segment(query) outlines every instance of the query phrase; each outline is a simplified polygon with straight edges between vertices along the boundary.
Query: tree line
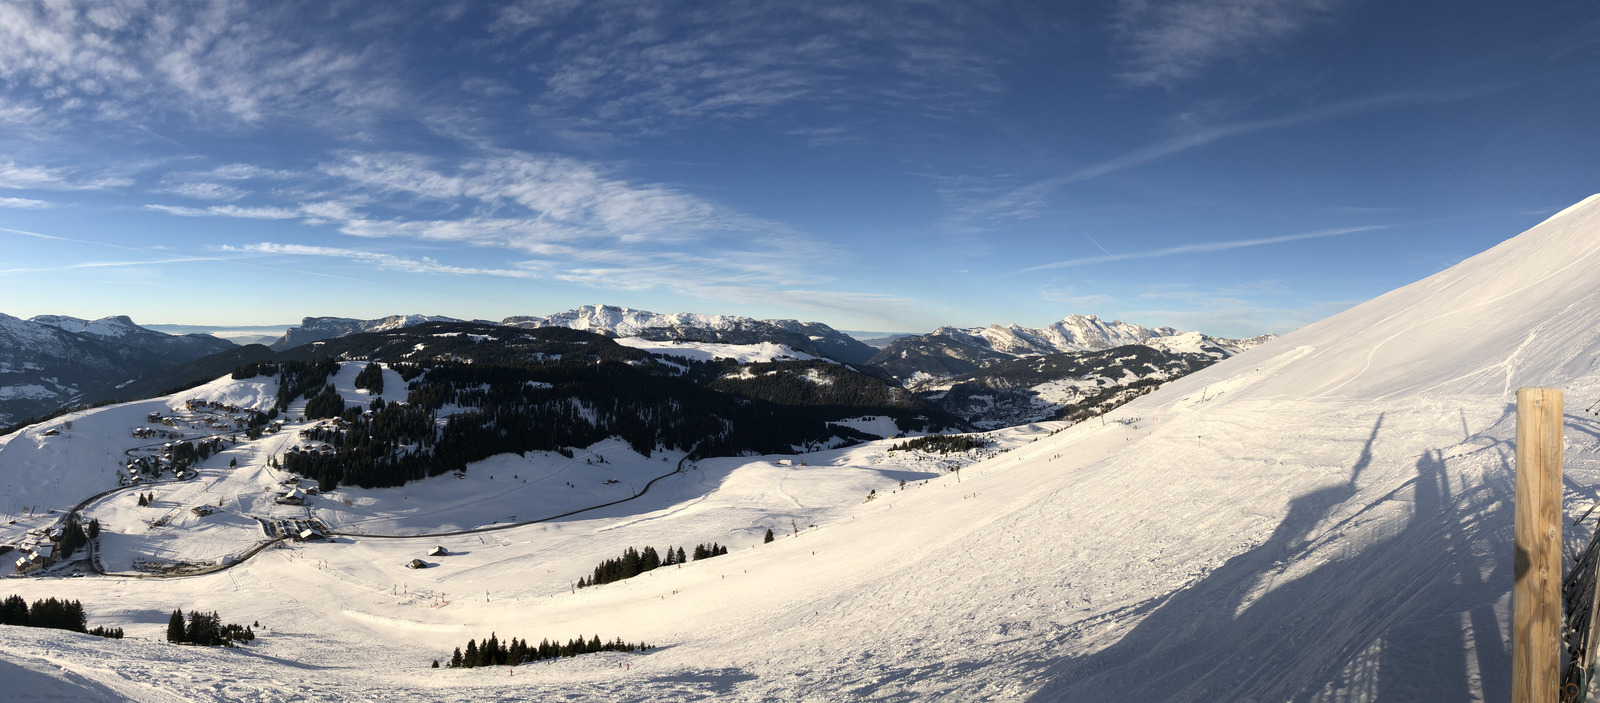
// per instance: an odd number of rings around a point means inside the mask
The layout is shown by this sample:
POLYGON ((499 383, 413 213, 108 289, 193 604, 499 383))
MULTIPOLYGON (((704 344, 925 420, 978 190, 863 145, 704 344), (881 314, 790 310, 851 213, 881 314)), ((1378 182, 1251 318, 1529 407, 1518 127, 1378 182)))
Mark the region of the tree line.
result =
MULTIPOLYGON (((621 638, 608 642, 602 642, 597 634, 586 641, 581 635, 563 644, 543 639, 537 646, 513 637, 509 642, 501 642, 493 633, 480 645, 470 638, 464 651, 459 647, 454 649, 448 668, 471 668, 484 666, 511 665, 582 654, 606 651, 634 652, 651 650, 653 646, 643 643, 626 643, 621 638)), ((439 665, 435 660, 434 667, 439 665)))
POLYGON ((12 595, 0 601, 0 625, 8 625, 65 630, 95 635, 113 639, 123 639, 123 628, 108 628, 100 626, 91 630, 86 627, 86 616, 80 601, 59 600, 53 597, 35 601, 30 607, 21 596, 12 595))
POLYGON ((907 451, 918 450, 930 453, 949 454, 984 448, 990 446, 990 440, 981 437, 968 435, 928 435, 896 443, 890 447, 889 451, 907 451))
POLYGON ((642 552, 629 546, 619 558, 605 560, 595 567, 592 577, 581 577, 576 584, 577 589, 623 580, 659 568, 727 554, 728 548, 714 543, 696 545, 690 558, 682 547, 668 547, 664 560, 653 547, 647 546, 642 552))

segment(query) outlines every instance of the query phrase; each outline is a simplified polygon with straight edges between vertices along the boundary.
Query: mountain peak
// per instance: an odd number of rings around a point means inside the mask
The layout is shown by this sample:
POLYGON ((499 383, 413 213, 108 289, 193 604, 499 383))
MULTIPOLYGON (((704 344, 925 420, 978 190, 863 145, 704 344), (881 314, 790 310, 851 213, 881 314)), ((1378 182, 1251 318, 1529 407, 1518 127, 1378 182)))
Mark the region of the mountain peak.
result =
POLYGON ((70 332, 102 338, 119 338, 132 333, 145 333, 162 334, 138 326, 128 315, 107 316, 91 321, 65 315, 37 315, 28 321, 49 326, 70 332))

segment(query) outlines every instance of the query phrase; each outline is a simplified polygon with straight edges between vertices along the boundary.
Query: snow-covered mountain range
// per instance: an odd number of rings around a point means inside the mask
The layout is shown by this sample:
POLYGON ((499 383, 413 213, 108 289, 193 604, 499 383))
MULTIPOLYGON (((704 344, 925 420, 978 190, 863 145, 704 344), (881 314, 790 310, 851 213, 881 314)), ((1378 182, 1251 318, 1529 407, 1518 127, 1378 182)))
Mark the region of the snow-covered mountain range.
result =
MULTIPOLYGON (((545 316, 511 316, 498 324, 522 328, 561 327, 598 333, 606 336, 649 340, 740 345, 778 344, 807 355, 828 358, 847 363, 862 363, 872 357, 876 350, 824 324, 791 320, 758 320, 750 317, 685 313, 662 314, 629 308, 603 305, 587 305, 568 311, 545 316)), ((279 351, 309 343, 364 332, 379 332, 431 322, 458 322, 462 320, 441 316, 409 314, 369 320, 334 317, 306 317, 300 326, 291 329, 270 347, 279 351)))
POLYGON ((123 315, 90 321, 72 317, 45 315, 26 320, 0 313, 0 426, 48 412, 83 399, 87 394, 109 393, 121 384, 149 372, 234 348, 230 342, 206 335, 169 335, 140 327, 123 315))
POLYGON ((1094 315, 1073 314, 1044 328, 1030 328, 1017 325, 992 325, 980 328, 941 327, 929 334, 908 336, 893 340, 867 362, 883 368, 895 377, 913 388, 974 372, 991 365, 1030 356, 1097 351, 1128 345, 1142 345, 1174 354, 1194 354, 1225 358, 1271 339, 1273 334, 1238 340, 1213 337, 1196 332, 1185 332, 1169 327, 1148 328, 1141 325, 1117 321, 1105 321, 1094 315))
POLYGON ((310 343, 365 332, 379 332, 433 322, 459 322, 453 317, 406 314, 368 320, 338 317, 305 317, 299 326, 288 328, 283 336, 269 346, 275 351, 280 351, 310 343))
MULTIPOLYGON (((1222 359, 1267 339, 1231 340, 1074 314, 1045 328, 992 325, 986 328, 942 327, 930 334, 899 337, 881 351, 823 323, 687 313, 663 314, 616 306, 590 305, 547 316, 512 316, 497 323, 479 320, 474 323, 524 329, 558 327, 598 333, 659 355, 699 359, 728 358, 745 362, 820 359, 850 364, 858 371, 893 379, 955 415, 988 427, 1072 415, 1086 408, 1109 409, 1106 398, 1131 399, 1130 388, 1145 388, 1222 359), (1137 346, 1140 363, 1099 364, 1092 353, 1127 345, 1137 346), (1030 366, 1008 365, 1013 360, 1052 357, 1048 362, 1030 366)), ((14 375, 0 383, 0 402, 9 401, 10 409, 0 408, 5 417, 23 417, 51 411, 68 402, 91 402, 119 396, 111 388, 164 365, 172 370, 128 387, 142 392, 188 385, 205 379, 189 377, 247 359, 263 359, 267 353, 236 349, 209 335, 168 335, 140 327, 124 316, 90 320, 46 314, 28 322, 125 350, 141 350, 160 358, 114 365, 88 360, 98 368, 87 376, 41 357, 28 361, 37 378, 14 375), (176 365, 220 352, 212 362, 176 365)), ((461 321, 446 316, 409 314, 367 320, 339 317, 308 317, 270 345, 274 353, 357 334, 392 331, 424 324, 461 321)))
POLYGON ((633 337, 653 341, 675 341, 740 345, 768 343, 780 344, 805 354, 832 359, 846 363, 865 363, 876 353, 875 349, 822 323, 787 320, 762 320, 739 316, 684 313, 661 314, 623 307, 600 305, 587 305, 573 310, 548 316, 517 316, 504 319, 503 324, 529 328, 555 326, 594 332, 616 337, 633 337))
POLYGON ((135 324, 131 318, 124 315, 104 317, 91 321, 73 317, 56 315, 40 315, 28 319, 33 323, 50 326, 77 334, 121 345, 145 350, 175 362, 187 361, 232 348, 230 342, 208 334, 192 334, 172 335, 135 324))

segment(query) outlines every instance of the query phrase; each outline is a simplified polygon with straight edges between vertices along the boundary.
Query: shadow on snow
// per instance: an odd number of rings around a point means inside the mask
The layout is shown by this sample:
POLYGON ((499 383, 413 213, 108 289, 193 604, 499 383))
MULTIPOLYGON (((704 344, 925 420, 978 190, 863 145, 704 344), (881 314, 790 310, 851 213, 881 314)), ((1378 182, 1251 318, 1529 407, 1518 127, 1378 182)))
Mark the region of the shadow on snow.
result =
MULTIPOLYGON (((1051 663, 1033 701, 1471 700, 1478 689, 1484 701, 1509 701, 1510 660, 1494 605, 1511 591, 1511 470, 1501 452, 1502 470, 1486 472, 1486 482, 1454 492, 1440 451, 1430 449, 1416 460, 1416 477, 1373 504, 1400 497, 1412 486, 1415 508, 1403 527, 1250 600, 1263 584, 1312 551, 1312 532, 1336 507, 1355 496, 1357 482, 1368 465, 1383 421, 1380 414, 1346 482, 1295 497, 1283 521, 1263 544, 1232 558, 1197 583, 1170 596, 1117 643, 1092 654, 1051 663)), ((1328 529, 1335 534, 1348 527, 1358 514, 1328 529)))

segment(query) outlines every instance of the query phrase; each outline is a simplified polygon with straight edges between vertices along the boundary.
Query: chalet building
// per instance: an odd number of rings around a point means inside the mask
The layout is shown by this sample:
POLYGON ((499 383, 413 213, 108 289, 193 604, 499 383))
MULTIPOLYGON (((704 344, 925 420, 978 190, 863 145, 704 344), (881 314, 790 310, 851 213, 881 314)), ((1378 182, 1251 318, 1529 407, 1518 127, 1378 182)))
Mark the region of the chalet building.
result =
POLYGON ((55 545, 49 543, 40 545, 23 545, 21 553, 15 561, 14 565, 17 573, 22 574, 29 573, 36 570, 41 569, 54 563, 55 545))

